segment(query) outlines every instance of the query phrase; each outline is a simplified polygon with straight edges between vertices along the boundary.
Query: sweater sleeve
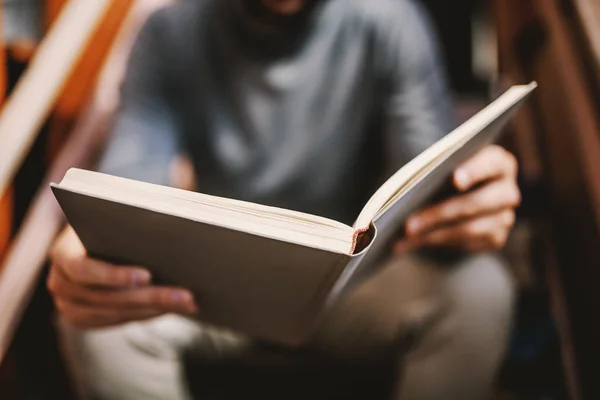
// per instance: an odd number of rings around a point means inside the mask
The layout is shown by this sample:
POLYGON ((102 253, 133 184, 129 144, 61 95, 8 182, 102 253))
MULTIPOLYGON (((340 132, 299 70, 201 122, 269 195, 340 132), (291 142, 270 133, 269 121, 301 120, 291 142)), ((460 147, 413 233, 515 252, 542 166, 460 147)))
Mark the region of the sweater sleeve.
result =
POLYGON ((175 115, 168 100, 166 83, 168 78, 166 47, 162 45, 161 24, 161 10, 150 17, 141 30, 131 52, 127 69, 120 93, 120 106, 115 116, 109 138, 99 166, 101 172, 138 180, 165 185, 169 184, 169 166, 178 151, 178 131, 175 115))
POLYGON ((386 168, 390 172, 395 171, 450 131, 453 125, 450 99, 442 60, 437 47, 437 40, 425 13, 418 5, 408 0, 395 2, 397 14, 380 27, 380 60, 386 89, 382 105, 386 168))

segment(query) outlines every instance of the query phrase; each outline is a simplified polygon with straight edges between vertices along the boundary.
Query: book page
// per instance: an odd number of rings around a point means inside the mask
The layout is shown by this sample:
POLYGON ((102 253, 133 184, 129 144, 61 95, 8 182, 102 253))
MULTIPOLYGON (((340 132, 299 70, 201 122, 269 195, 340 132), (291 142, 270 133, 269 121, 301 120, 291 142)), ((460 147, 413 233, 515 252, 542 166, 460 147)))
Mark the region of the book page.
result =
POLYGON ((343 254, 351 254, 354 243, 354 228, 336 221, 305 213, 225 198, 127 179, 91 171, 72 168, 67 173, 59 185, 53 185, 53 189, 61 189, 109 201, 121 203, 216 226, 242 231, 249 233, 343 254))
POLYGON ((358 229, 366 227, 404 193, 403 189, 412 181, 425 173, 429 173, 436 168, 428 168, 452 154, 496 121, 512 109, 537 87, 537 83, 533 82, 528 85, 514 86, 470 119, 427 149, 404 166, 385 182, 368 201, 355 222, 354 228, 358 229))

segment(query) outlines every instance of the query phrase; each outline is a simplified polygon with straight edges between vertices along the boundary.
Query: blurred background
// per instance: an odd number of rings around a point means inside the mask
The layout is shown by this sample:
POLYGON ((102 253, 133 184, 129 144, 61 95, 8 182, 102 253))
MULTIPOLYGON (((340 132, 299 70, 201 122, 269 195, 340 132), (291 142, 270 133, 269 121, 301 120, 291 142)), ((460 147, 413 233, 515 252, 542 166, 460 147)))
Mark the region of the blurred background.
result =
MULTIPOLYGON (((600 325, 596 322, 600 309, 600 6, 597 0, 418 0, 426 7, 440 38, 459 119, 465 120, 487 104, 498 92, 512 84, 538 81, 540 89, 509 126, 502 143, 518 157, 521 167, 519 179, 524 201, 518 212, 518 222, 504 251, 519 285, 519 301, 511 344, 497 386, 497 399, 600 399, 600 381, 596 375, 600 361, 600 325)), ((70 166, 91 166, 103 142, 106 126, 118 100, 118 86, 131 43, 142 23, 152 11, 172 1, 166 0, 4 0, 0 1, 0 98, 5 100, 0 120, 0 399, 69 399, 71 393, 58 350, 52 319, 53 307, 45 286, 46 259, 50 244, 64 221, 48 190, 48 182, 58 180, 70 166), (69 28, 81 33, 75 37, 69 34, 69 28)))

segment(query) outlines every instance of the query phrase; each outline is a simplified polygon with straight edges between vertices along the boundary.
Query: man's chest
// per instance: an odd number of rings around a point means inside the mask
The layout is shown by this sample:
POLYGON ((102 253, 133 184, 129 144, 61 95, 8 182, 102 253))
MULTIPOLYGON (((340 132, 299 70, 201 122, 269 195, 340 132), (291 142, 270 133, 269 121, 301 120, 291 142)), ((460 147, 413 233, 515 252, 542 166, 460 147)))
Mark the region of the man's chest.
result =
POLYGON ((378 115, 379 102, 377 83, 370 61, 367 48, 359 46, 348 47, 334 42, 325 40, 308 47, 296 56, 268 62, 250 62, 227 52, 213 54, 211 58, 200 63, 203 72, 181 86, 181 92, 186 100, 179 108, 185 143, 191 148, 202 148, 203 158, 213 165, 219 165, 233 174, 269 168, 322 168, 334 162, 336 157, 343 158, 360 150, 374 133, 371 129, 378 115))

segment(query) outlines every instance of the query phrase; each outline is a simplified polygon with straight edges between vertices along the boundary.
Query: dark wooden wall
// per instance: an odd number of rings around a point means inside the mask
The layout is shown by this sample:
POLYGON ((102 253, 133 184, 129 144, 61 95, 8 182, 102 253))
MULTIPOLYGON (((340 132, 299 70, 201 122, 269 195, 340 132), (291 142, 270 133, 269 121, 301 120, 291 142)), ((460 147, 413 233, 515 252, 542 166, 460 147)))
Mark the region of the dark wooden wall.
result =
POLYGON ((600 326, 594 321, 600 310, 600 268, 600 143, 598 89, 598 77, 590 67, 598 62, 590 52, 589 41, 595 39, 582 29, 581 19, 577 11, 578 3, 589 0, 496 0, 499 31, 501 70, 506 79, 514 81, 538 80, 539 90, 515 125, 517 149, 521 158, 530 161, 526 171, 531 183, 537 185, 539 196, 537 200, 544 229, 546 259, 555 315, 560 326, 563 345, 563 354, 572 395, 584 399, 600 398, 600 382, 597 378, 597 371, 600 360, 600 326))

